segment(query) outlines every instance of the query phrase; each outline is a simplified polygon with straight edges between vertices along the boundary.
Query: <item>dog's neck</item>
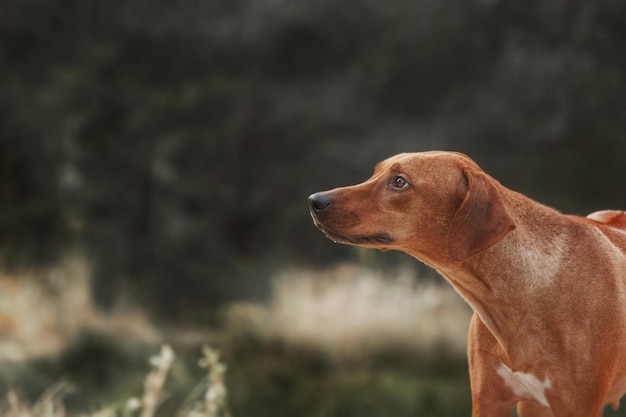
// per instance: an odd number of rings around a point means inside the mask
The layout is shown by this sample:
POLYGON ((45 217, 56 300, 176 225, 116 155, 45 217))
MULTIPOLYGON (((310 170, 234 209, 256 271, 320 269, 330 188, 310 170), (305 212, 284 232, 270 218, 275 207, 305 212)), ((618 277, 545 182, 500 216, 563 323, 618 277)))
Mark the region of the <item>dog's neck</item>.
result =
POLYGON ((503 336, 509 330, 528 322, 533 311, 541 311, 542 307, 533 304, 539 299, 537 295, 550 286, 560 270, 563 261, 565 244, 570 237, 565 224, 559 221, 561 214, 554 216, 556 212, 552 209, 534 202, 519 194, 512 191, 503 196, 508 210, 517 227, 495 245, 465 262, 452 266, 448 265, 443 268, 437 268, 471 306, 485 324, 505 348, 505 340, 511 342, 510 335, 503 336), (529 223, 527 219, 541 219, 534 223, 529 223), (531 204, 520 204, 520 198, 531 204), (507 259, 506 263, 493 261, 507 259), (539 234, 542 238, 536 239, 539 234))
POLYGON ((535 202, 520 194, 510 191, 503 195, 509 214, 517 226, 499 242, 490 248, 464 263, 463 268, 485 282, 500 299, 510 298, 519 299, 523 295, 540 291, 550 284, 561 267, 567 242, 571 237, 571 227, 563 220, 565 216, 550 208, 535 202), (507 259, 506 268, 498 260, 507 259))

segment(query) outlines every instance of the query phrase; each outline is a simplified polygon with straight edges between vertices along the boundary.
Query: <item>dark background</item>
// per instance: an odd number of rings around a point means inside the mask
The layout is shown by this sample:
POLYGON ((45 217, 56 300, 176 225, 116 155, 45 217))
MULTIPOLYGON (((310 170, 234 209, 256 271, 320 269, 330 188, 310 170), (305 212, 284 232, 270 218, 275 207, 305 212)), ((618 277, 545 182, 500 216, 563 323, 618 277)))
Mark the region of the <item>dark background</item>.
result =
MULTIPOLYGON (((263 297, 272 271, 289 265, 320 266, 359 255, 354 249, 332 245, 311 225, 305 198, 313 192, 367 179, 375 163, 397 152, 442 149, 466 152, 503 184, 564 211, 583 214, 605 208, 626 208, 624 181, 626 174, 626 4, 622 1, 539 0, 535 1, 459 0, 338 1, 330 0, 132 0, 100 2, 81 0, 7 0, 0 2, 0 256, 4 269, 49 265, 69 250, 85 251, 94 269, 94 293, 104 308, 122 293, 169 320, 194 320, 206 310, 233 299, 263 297)), ((386 253, 377 257, 382 263, 405 258, 386 253)))

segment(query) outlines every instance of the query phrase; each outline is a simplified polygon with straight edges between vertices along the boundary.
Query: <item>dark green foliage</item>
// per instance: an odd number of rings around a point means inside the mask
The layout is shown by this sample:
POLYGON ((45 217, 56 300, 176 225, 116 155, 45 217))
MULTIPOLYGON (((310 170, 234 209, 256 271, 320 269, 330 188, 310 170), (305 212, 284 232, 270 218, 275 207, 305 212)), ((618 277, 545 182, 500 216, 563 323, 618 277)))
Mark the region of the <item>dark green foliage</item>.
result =
POLYGON ((370 417, 423 415, 444 416, 466 415, 470 413, 470 400, 466 358, 447 353, 443 348, 438 355, 427 355, 400 349, 396 351, 380 352, 371 357, 353 362, 336 361, 313 349, 288 345, 279 341, 261 341, 252 334, 239 334, 227 344, 225 360, 229 363, 229 381, 232 411, 234 415, 244 415, 252 417, 279 416, 366 416, 370 417))
POLYGON ((110 336, 93 331, 85 331, 69 344, 68 348, 56 357, 33 358, 23 362, 3 361, 0 365, 0 391, 4 395, 10 390, 15 390, 25 397, 28 401, 33 403, 55 383, 66 380, 72 388, 62 400, 71 412, 85 412, 100 409, 119 401, 125 401, 133 396, 138 396, 142 393, 144 379, 150 368, 148 361, 150 354, 155 348, 134 341, 124 344, 110 336))
MULTIPOLYGON (((440 354, 426 355, 399 349, 352 362, 337 362, 315 349, 288 345, 279 341, 263 340, 252 334, 234 333, 224 339, 220 346, 227 368, 226 381, 229 405, 233 416, 262 417, 298 416, 303 417, 337 416, 350 417, 405 417, 427 415, 444 417, 470 414, 470 397, 466 359, 441 350, 440 354)), ((0 369, 0 390, 17 389, 31 404, 56 381, 62 378, 71 381, 74 388, 63 400, 72 415, 106 409, 122 409, 129 398, 140 398, 144 388, 144 380, 149 370, 148 359, 159 351, 157 346, 131 345, 123 347, 109 335, 86 333, 55 360, 34 360, 15 366, 4 363, 0 369)), ((163 403, 159 407, 157 416, 171 416, 176 414, 191 396, 201 397, 206 389, 206 371, 198 367, 199 346, 174 346, 176 356, 162 394, 163 403)))
POLYGON ((69 246, 85 246, 96 267, 94 289, 102 304, 110 304, 119 292, 128 292, 166 317, 186 316, 234 297, 263 295, 269 271, 288 263, 320 264, 353 255, 352 249, 330 245, 311 225, 305 204, 308 193, 366 179, 376 162, 396 152, 440 148, 466 151, 503 183, 561 209, 584 213, 603 208, 626 208, 626 194, 620 192, 626 174, 624 110, 626 106, 626 60, 623 53, 625 3, 620 1, 537 1, 521 4, 501 1, 403 0, 392 3, 364 0, 347 3, 332 1, 219 0, 206 2, 80 1, 8 0, 0 9, 0 247, 5 267, 51 262, 69 246))

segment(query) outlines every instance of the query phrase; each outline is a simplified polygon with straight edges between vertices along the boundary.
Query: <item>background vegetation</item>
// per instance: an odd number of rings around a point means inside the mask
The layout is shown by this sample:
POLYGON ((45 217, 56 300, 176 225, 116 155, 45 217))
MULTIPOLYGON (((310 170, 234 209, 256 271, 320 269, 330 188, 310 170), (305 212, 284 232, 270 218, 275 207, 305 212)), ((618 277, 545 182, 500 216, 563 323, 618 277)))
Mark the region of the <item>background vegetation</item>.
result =
MULTIPOLYGON (((420 280, 433 274, 405 255, 372 253, 333 245, 311 226, 306 205, 307 194, 366 179, 376 162, 399 151, 446 149, 467 152, 502 183, 564 211, 585 214, 602 208, 626 208, 623 180, 626 176, 626 55, 626 1, 551 0, 518 2, 498 0, 399 0, 391 3, 371 0, 251 0, 167 1, 4 0, 0 5, 0 260, 9 288, 0 292, 0 339, 13 343, 11 372, 4 373, 6 386, 22 381, 22 389, 34 394, 60 375, 110 375, 109 386, 134 379, 115 372, 141 364, 136 375, 144 375, 145 358, 154 353, 170 329, 194 329, 193 336, 177 334, 194 359, 206 338, 223 342, 225 359, 250 368, 232 370, 232 396, 234 415, 414 416, 419 403, 435 404, 441 393, 436 383, 423 385, 417 374, 452 382, 436 355, 399 353, 387 347, 374 350, 370 359, 338 364, 326 350, 235 331, 225 316, 235 302, 269 302, 274 295, 272 282, 284 269, 300 271, 348 260, 376 268, 403 265, 416 270, 420 280), (35 313, 53 323, 38 328, 25 312, 32 303, 16 304, 8 294, 32 290, 51 295, 56 313, 35 313), (129 313, 154 333, 139 335, 132 348, 119 342, 124 330, 111 323, 129 313), (63 306, 76 302, 62 295, 77 284, 91 315, 58 328, 68 318, 63 306), (64 268, 69 258, 80 272, 62 275, 84 277, 63 287, 50 271, 64 268), (14 364, 34 356, 41 358, 33 372, 14 364), (267 381, 268 392, 241 381, 267 381), (284 399, 301 404, 298 413, 284 399), (49 344, 56 349, 34 349, 49 344)), ((455 407, 468 407, 464 395, 433 411, 430 415, 461 415, 455 407)), ((467 384, 463 363, 453 373, 467 384)))

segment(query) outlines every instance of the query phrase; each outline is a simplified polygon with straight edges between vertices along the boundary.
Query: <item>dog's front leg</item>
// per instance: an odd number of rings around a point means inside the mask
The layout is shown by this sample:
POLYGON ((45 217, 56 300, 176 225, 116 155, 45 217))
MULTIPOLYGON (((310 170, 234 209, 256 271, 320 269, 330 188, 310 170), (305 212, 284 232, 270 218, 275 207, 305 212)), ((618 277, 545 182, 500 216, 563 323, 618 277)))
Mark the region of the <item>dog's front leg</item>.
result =
POLYGON ((517 400, 510 389, 506 386, 502 378, 496 371, 501 365, 501 359, 496 355, 500 348, 497 341, 474 312, 470 325, 468 340, 468 356, 472 397, 472 417, 510 417, 517 400))
POLYGON ((518 403, 517 409, 517 413, 519 417, 554 417, 554 414, 550 408, 541 405, 531 401, 522 401, 518 403))

